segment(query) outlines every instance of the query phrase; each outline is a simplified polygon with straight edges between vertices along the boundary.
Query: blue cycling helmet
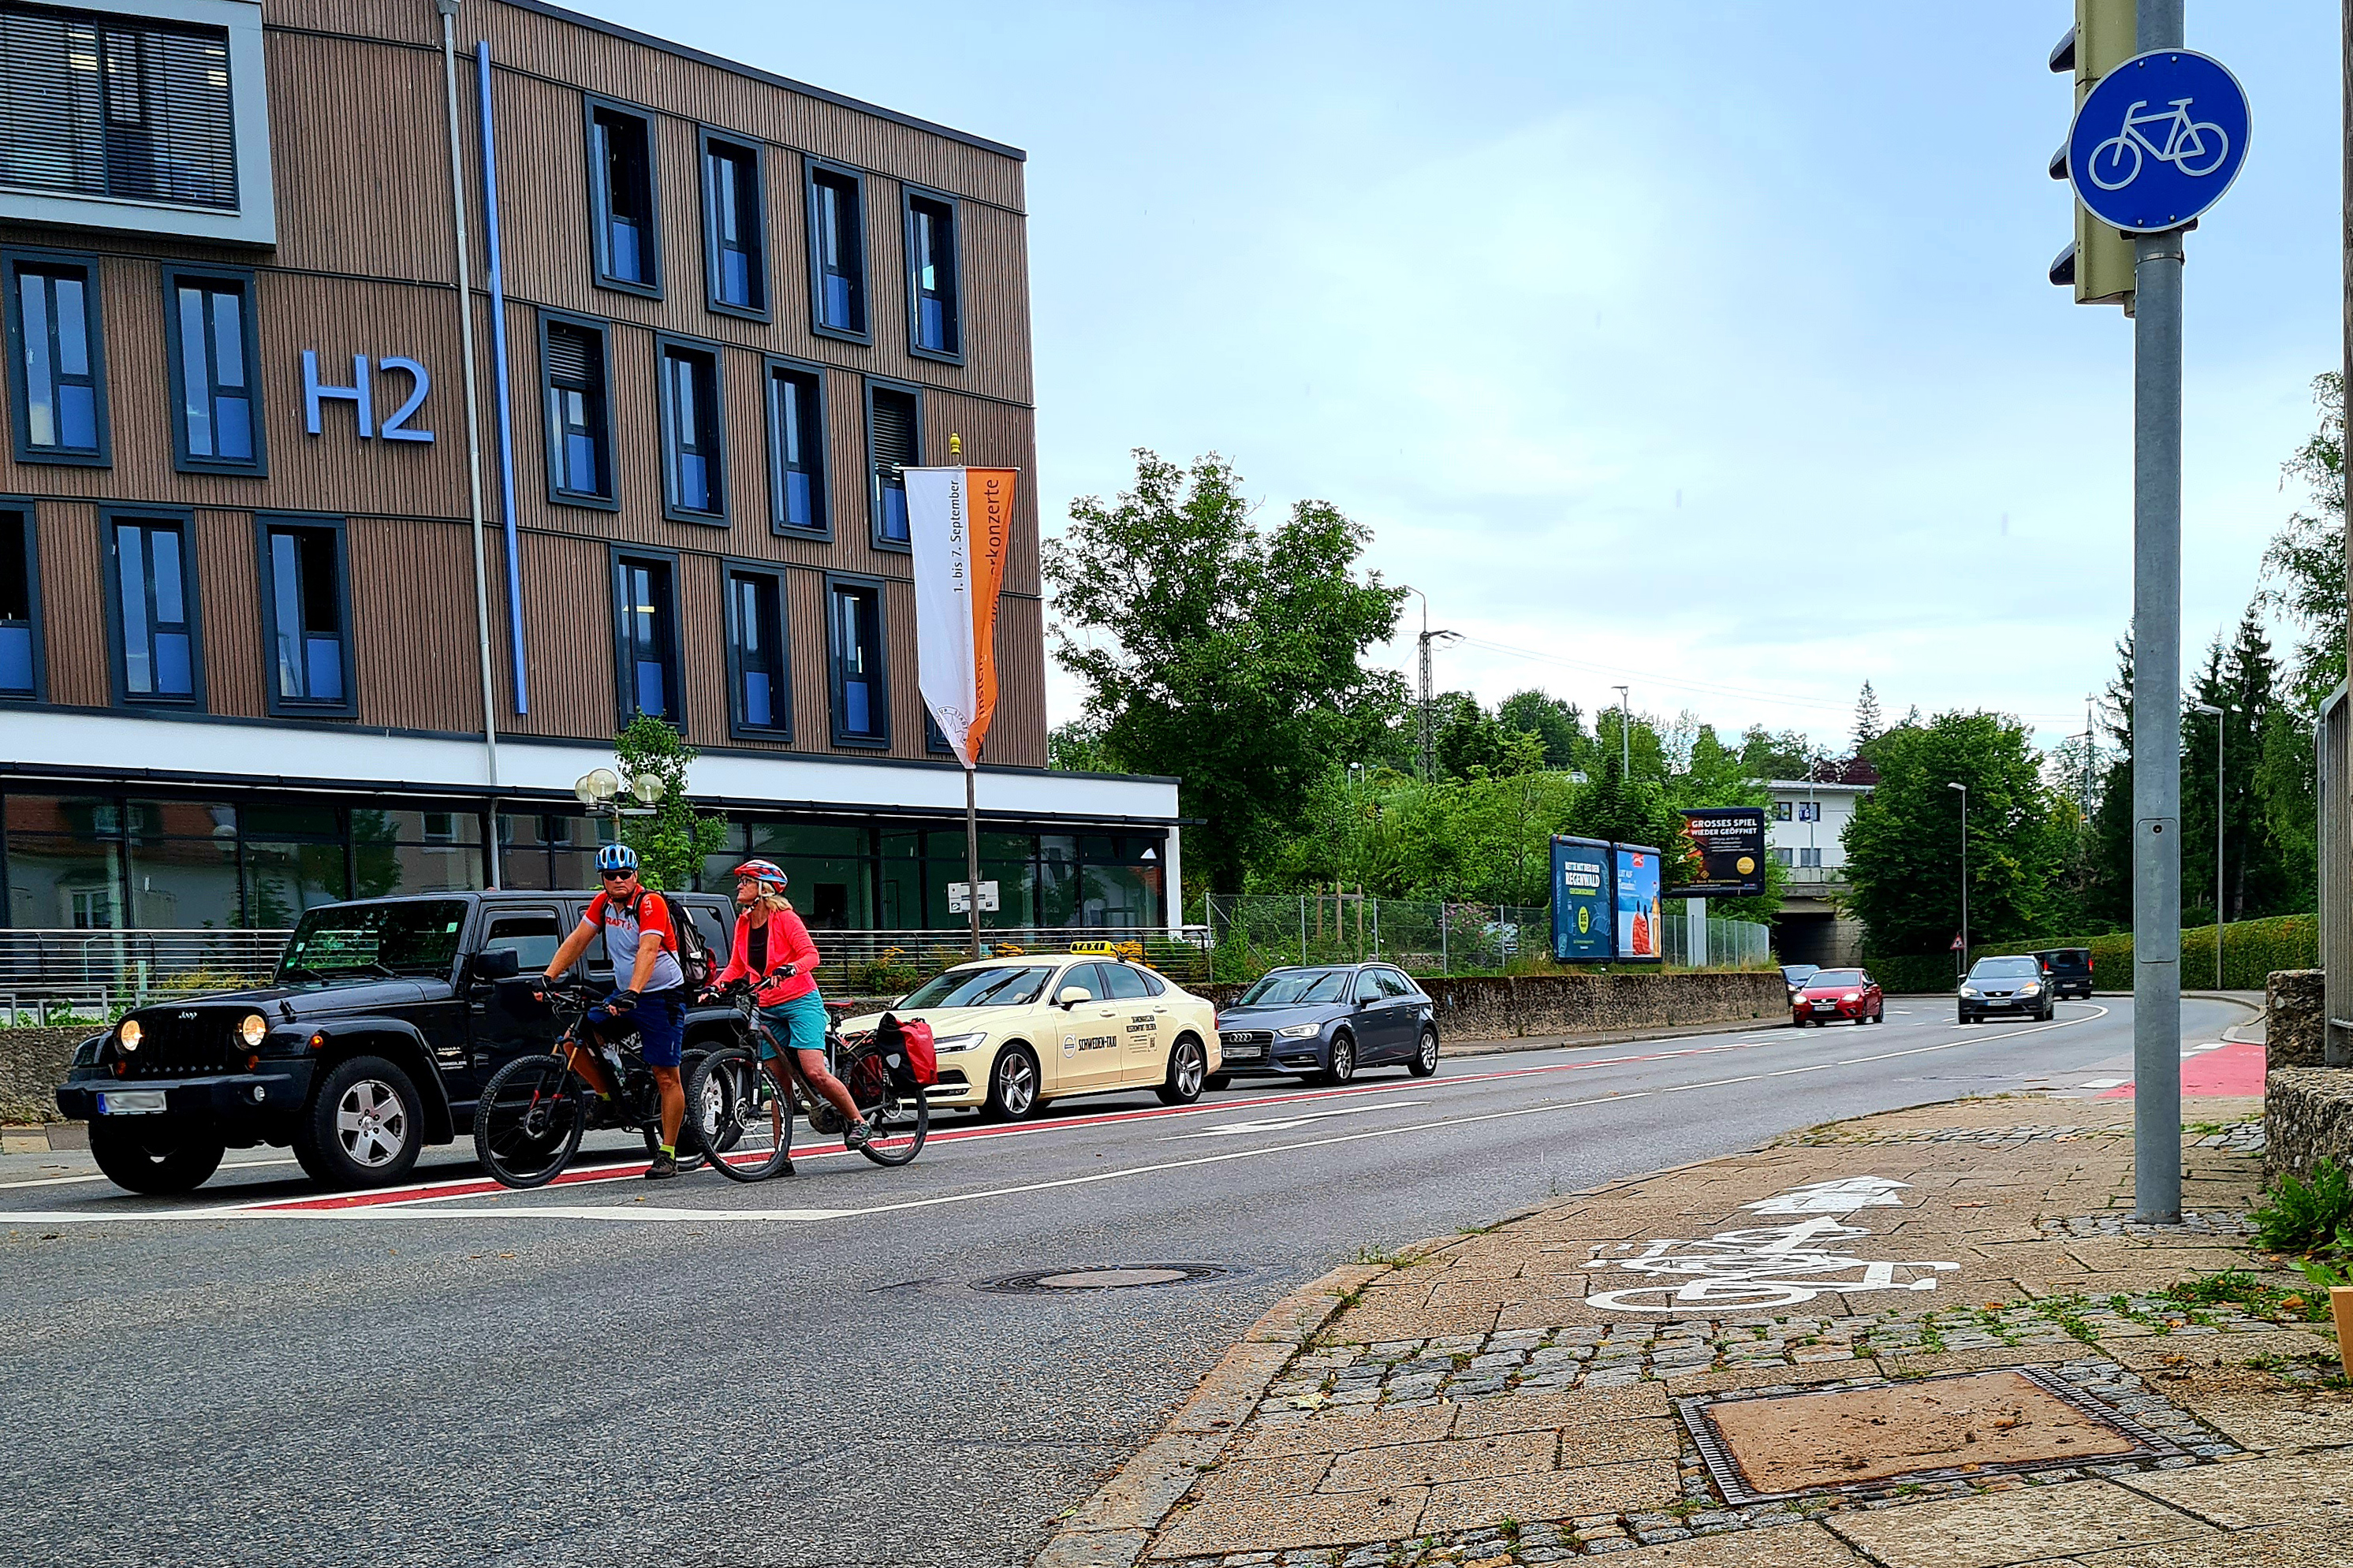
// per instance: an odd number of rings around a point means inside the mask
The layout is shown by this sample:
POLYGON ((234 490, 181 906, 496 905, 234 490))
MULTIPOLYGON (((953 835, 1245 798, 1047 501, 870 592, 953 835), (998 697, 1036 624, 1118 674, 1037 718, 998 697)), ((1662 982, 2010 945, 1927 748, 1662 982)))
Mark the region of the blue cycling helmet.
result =
POLYGON ((596 858, 596 867, 599 872, 637 871, 639 866, 638 855, 632 847, 620 843, 611 843, 599 847, 596 858))

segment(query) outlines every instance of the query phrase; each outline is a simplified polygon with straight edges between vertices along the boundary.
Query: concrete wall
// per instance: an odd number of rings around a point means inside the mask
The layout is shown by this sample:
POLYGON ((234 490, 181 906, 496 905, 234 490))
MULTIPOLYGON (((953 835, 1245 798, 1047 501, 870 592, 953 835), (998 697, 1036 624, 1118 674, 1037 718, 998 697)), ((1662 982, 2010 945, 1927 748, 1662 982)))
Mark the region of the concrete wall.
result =
POLYGON ((2264 1122, 2267 1146, 2266 1163, 2271 1171, 2307 1175, 2320 1158, 2332 1158, 2341 1169, 2353 1170, 2353 1068, 2288 1068, 2272 1069, 2266 1077, 2264 1122))
MULTIPOLYGON (((1471 978, 1421 978, 1419 983, 1434 998, 1438 1027, 1446 1040, 1483 1040, 1758 1019, 1785 1020, 1788 1015, 1788 990, 1778 971, 1716 973, 1672 973, 1652 972, 1471 978)), ((1231 1003, 1246 987, 1219 984, 1191 988, 1222 1005, 1231 1003)))
POLYGON ((0 1124, 36 1124, 61 1120, 52 1091, 63 1079, 74 1048, 97 1030, 85 1025, 69 1027, 0 1029, 0 1124))
POLYGON ((2265 1029, 2266 1060, 2268 1068, 2316 1068, 2325 1064, 2326 1010, 2323 970, 2274 971, 2268 976, 2265 991, 2265 1029))

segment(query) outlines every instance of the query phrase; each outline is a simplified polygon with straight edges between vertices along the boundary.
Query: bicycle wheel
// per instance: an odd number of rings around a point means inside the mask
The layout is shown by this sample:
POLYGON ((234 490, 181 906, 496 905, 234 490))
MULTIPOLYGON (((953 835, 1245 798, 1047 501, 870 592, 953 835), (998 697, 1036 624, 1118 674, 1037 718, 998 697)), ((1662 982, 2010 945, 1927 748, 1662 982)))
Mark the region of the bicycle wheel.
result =
POLYGON ((860 1152, 879 1165, 898 1166, 910 1163, 921 1149, 928 1130, 928 1099, 921 1089, 900 1089, 880 1051, 861 1047, 849 1054, 840 1075, 873 1136, 860 1152))
POLYGON ((577 1150, 587 1121, 589 1091, 553 1054, 521 1057, 499 1070, 485 1087, 474 1114, 473 1133, 478 1157, 484 1168, 503 1185, 522 1190, 543 1185, 562 1172, 577 1150))
MULTIPOLYGON (((705 1133, 716 1131, 709 1121, 715 1108, 704 1108, 704 1115, 697 1116, 698 1101, 690 1089, 692 1073, 700 1056, 687 1058, 681 1065, 681 1092, 686 1104, 674 1150, 675 1165, 681 1174, 701 1168, 707 1147, 705 1133)), ((660 1148, 659 1092, 649 1083, 644 1106, 649 1121, 640 1129, 649 1160, 658 1155, 660 1148)))
POLYGON ((789 1098, 780 1094, 752 1047, 734 1045, 712 1052, 697 1064, 688 1085, 689 1107, 709 1107, 709 1120, 702 1123, 703 1133, 722 1151, 712 1157, 712 1168, 733 1180, 749 1184, 789 1168, 793 1108, 789 1098))

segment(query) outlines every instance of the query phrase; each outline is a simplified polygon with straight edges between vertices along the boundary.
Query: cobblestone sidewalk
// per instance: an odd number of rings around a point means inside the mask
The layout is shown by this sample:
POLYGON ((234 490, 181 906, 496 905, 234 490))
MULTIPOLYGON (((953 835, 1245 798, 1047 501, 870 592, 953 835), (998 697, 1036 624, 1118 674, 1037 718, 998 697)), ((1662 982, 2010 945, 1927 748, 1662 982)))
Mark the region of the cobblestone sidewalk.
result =
POLYGON ((2260 1186, 2259 1105, 2207 1100, 2185 1141, 2187 1225, 2157 1229, 2130 1223, 2130 1105, 2009 1098, 1918 1109, 1794 1135, 1775 1147, 1557 1200, 1484 1232, 1434 1240, 1331 1275, 1271 1312, 1154 1442, 1061 1525, 1039 1568, 1514 1565, 1611 1556, 1627 1568, 1995 1568, 2016 1563, 2149 1568, 2353 1564, 2353 1405, 2316 1305, 2250 1248, 2243 1217, 2260 1186))

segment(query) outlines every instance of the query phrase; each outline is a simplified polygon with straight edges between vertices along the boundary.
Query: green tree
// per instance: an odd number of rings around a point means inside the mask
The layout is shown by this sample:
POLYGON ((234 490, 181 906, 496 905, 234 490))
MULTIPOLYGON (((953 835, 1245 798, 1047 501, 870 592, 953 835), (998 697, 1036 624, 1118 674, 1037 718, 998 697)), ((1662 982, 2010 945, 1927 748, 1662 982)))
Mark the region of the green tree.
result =
POLYGON ((2035 932, 2043 915, 2054 871, 2064 862, 2064 813, 2044 784, 2027 727, 2003 714, 1947 712, 1920 727, 1900 728, 1883 736, 1877 759, 1882 782, 1862 800, 1844 837, 1855 911, 1863 922, 1873 952, 1889 955, 1941 951, 1960 924, 1962 810, 1953 782, 1968 785, 1968 877, 1971 938, 1980 943, 2035 932))
POLYGON ((1506 729, 1536 736, 1543 745, 1543 765, 1550 769, 1591 771, 1594 742, 1585 730, 1579 707, 1535 689, 1525 689, 1506 698, 1496 709, 1496 721, 1506 729))
POLYGON ((696 753, 669 723, 640 712, 619 732, 615 741, 617 765, 625 783, 649 773, 662 782, 662 793, 651 815, 619 818, 618 839, 637 850, 640 859, 640 877, 646 886, 659 889, 691 889, 707 858, 725 847, 728 823, 723 815, 698 813, 688 794, 689 771, 696 753))
POLYGON ((2344 385, 2340 372, 2328 372, 2316 378, 2313 385, 2320 421, 2316 431, 2283 467, 2285 478, 2300 481, 2309 491, 2309 510, 2297 510, 2264 552, 2265 601, 2286 615, 2304 635, 2293 666, 2295 706, 2309 712, 2346 673, 2347 586, 2345 545, 2344 385))
POLYGON ((1792 731, 1774 734, 1758 725, 1752 725, 1742 732, 1740 752, 1741 765, 1747 777, 1761 780, 1805 778, 1817 758, 1816 749, 1802 732, 1792 731))
POLYGON ((1373 752, 1405 704, 1401 677, 1364 666, 1365 651, 1392 636, 1405 591, 1355 567, 1370 534, 1325 501, 1299 501, 1278 528, 1260 530, 1233 468, 1213 453, 1185 469, 1139 447, 1135 485, 1108 504, 1092 496, 1072 501, 1070 531, 1044 546, 1044 574, 1055 592, 1057 658, 1086 685, 1085 721, 1100 730, 1104 754, 1124 769, 1178 776, 1184 811, 1207 822, 1188 837, 1187 853, 1211 887, 1240 888, 1246 868, 1269 858, 1303 819, 1309 790, 1336 763, 1373 752))
POLYGON ((1885 730, 1879 702, 1871 681, 1867 679, 1863 682, 1858 700, 1852 740, 1852 755, 1868 758, 1871 749, 1885 730))
POLYGON ((1049 767, 1064 772, 1102 773, 1121 771, 1109 755, 1100 726, 1082 718, 1053 727, 1049 732, 1049 767))
POLYGON ((2087 935, 2130 928, 2133 919, 2133 763, 2132 721, 2134 656, 2129 634, 2115 645, 2119 666, 2104 691, 2100 722, 2110 741, 2094 813, 2085 829, 2080 903, 2087 935))

